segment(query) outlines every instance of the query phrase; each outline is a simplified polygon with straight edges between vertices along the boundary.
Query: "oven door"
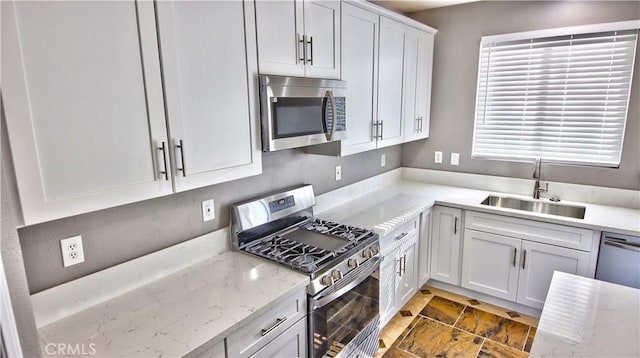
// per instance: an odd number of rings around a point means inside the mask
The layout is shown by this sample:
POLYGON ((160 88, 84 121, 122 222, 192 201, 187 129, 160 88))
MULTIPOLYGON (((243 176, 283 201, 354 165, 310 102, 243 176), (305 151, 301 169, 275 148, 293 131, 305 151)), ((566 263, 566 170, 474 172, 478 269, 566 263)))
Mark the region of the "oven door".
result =
POLYGON ((309 323, 310 337, 309 341, 310 357, 314 358, 327 357, 372 357, 378 349, 379 335, 379 281, 377 273, 380 263, 379 257, 375 257, 349 273, 336 284, 321 292, 314 297, 309 297, 309 323))

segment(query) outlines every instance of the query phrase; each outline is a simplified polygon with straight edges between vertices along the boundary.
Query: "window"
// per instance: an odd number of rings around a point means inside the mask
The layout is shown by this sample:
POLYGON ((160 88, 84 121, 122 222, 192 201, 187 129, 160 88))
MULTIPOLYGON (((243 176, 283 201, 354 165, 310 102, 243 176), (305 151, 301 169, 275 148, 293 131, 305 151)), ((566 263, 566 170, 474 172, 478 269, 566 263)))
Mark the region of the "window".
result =
POLYGON ((612 167, 619 167, 630 92, 637 38, 640 21, 625 22, 483 37, 481 42, 472 157, 511 160, 527 160, 537 158, 553 162, 612 167))

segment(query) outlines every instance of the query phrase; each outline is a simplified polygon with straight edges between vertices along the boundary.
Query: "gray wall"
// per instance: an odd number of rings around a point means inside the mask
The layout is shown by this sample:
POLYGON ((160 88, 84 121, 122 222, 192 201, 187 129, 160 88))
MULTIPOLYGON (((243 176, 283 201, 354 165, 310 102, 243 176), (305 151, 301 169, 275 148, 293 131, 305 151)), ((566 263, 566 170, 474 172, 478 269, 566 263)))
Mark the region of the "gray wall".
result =
MULTIPOLYGON (((532 163, 522 163, 473 159, 471 155, 479 46, 481 36, 568 26, 640 19, 640 1, 483 1, 413 13, 410 17, 438 29, 435 39, 430 139, 403 145, 402 166, 526 178, 530 178, 533 170, 532 163), (449 165, 451 152, 460 152, 460 166, 449 165), (443 164, 434 164, 434 154, 436 150, 443 151, 444 157, 443 164)), ((552 181, 640 190, 640 47, 636 54, 631 96, 620 168, 615 169, 543 165, 543 179, 552 181)))
POLYGON ((315 193, 320 194, 399 167, 401 163, 401 146, 387 148, 340 158, 308 154, 298 149, 263 154, 263 174, 252 177, 131 204, 18 229, 30 291, 34 293, 155 251, 224 227, 229 224, 229 204, 247 199, 288 186, 306 183, 313 184, 315 193), (63 269, 59 239, 82 234, 86 262, 63 269), (215 199, 216 219, 206 223, 202 222, 201 201, 210 198, 215 199), (334 178, 336 165, 342 165, 342 181, 336 182, 334 178), (386 167, 380 167, 380 155, 386 153, 386 167))

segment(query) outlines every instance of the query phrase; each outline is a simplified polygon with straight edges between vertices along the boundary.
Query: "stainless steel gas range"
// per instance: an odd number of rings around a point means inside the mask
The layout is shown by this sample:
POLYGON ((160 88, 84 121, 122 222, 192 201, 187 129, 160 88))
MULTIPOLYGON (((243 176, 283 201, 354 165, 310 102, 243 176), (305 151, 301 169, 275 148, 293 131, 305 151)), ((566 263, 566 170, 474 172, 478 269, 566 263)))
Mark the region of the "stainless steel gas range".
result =
POLYGON ((313 214, 315 200, 312 185, 305 185, 231 206, 232 238, 234 247, 245 252, 283 265, 309 275, 311 281, 307 288, 308 298, 308 357, 372 357, 378 348, 379 334, 379 281, 377 273, 380 263, 378 235, 371 230, 315 218, 313 214))

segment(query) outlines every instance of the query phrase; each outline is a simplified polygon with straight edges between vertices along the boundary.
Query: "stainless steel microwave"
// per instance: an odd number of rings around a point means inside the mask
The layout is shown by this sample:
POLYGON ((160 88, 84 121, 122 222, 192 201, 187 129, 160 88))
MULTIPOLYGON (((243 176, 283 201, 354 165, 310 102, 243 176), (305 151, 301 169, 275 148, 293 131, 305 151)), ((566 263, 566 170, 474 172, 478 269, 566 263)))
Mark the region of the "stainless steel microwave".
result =
POLYGON ((259 75, 262 140, 263 151, 268 152, 330 142, 346 138, 346 82, 338 80, 318 79, 264 75, 259 75))

